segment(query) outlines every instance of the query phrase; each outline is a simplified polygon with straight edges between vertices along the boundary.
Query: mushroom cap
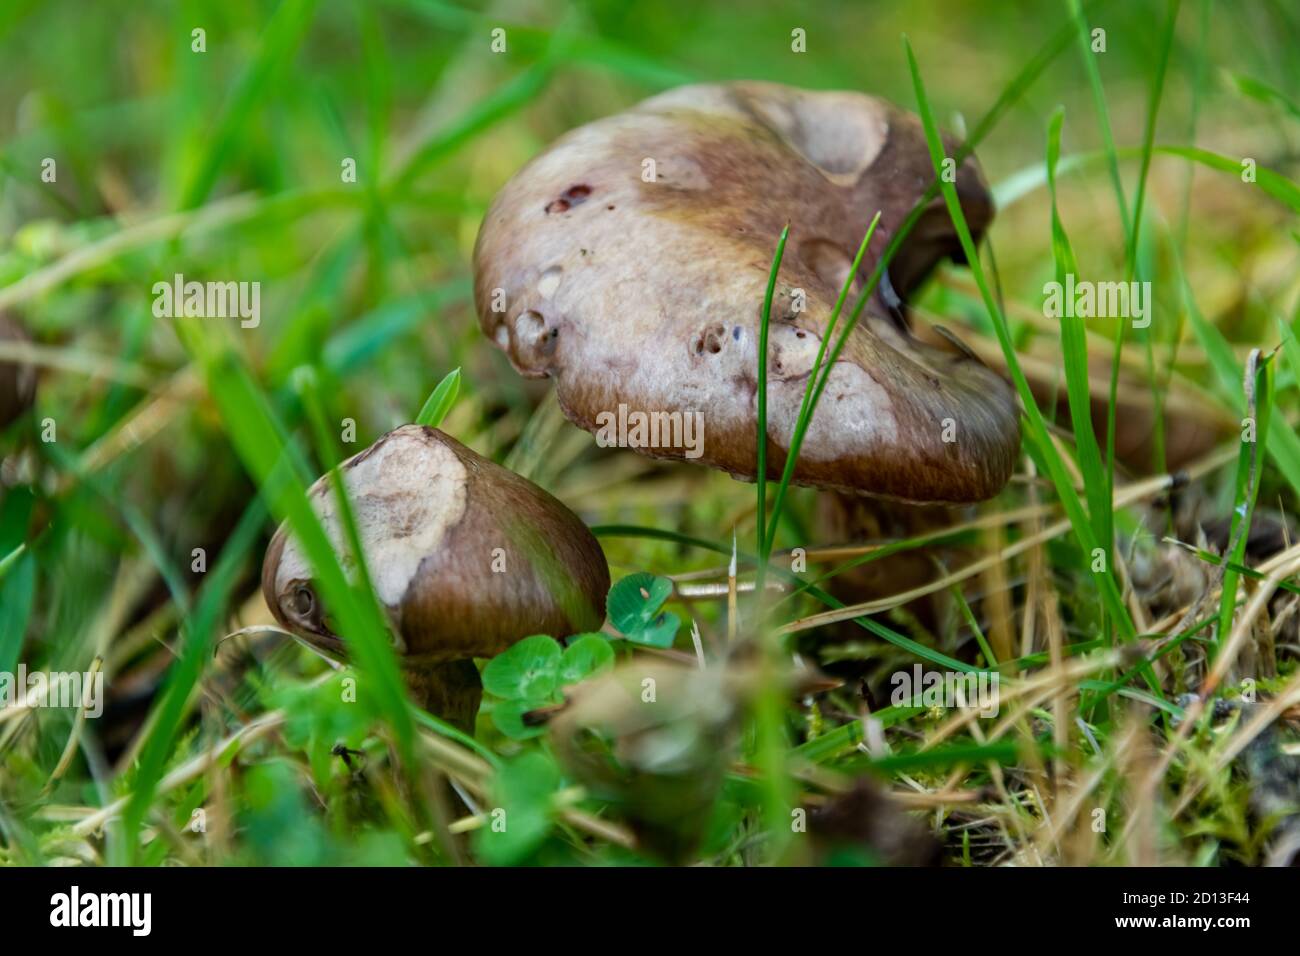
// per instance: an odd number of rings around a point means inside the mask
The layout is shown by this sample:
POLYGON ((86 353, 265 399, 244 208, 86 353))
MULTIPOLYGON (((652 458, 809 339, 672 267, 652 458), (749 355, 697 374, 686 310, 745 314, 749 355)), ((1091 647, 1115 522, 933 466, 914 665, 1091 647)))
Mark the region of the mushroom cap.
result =
MULTIPOLYGON (((619 412, 702 414, 703 448, 638 447, 644 454, 666 458, 692 457, 748 480, 756 473, 757 357, 764 295, 777 238, 787 222, 792 230, 774 296, 768 358, 768 434, 770 475, 780 475, 814 358, 839 292, 872 215, 882 214, 836 333, 845 326, 858 292, 891 237, 934 178, 919 120, 878 99, 852 92, 808 92, 765 82, 680 87, 567 134, 530 162, 499 192, 481 227, 475 250, 475 297, 482 328, 524 376, 555 378, 558 401, 571 421, 594 433, 619 412)), ((965 502, 993 496, 1009 477, 1019 448, 1019 412, 1010 386, 965 349, 930 346, 915 339, 897 306, 941 257, 961 250, 941 198, 926 208, 845 346, 805 437, 794 479, 798 483, 924 502, 965 502)), ((956 185, 973 232, 979 235, 992 217, 992 201, 973 159, 957 168, 956 185)))
MULTIPOLYGON (((559 637, 600 627, 609 578, 605 556, 594 536, 571 510, 538 486, 481 456, 435 428, 408 424, 388 433, 340 466, 374 587, 408 664, 493 656, 528 634, 546 633, 559 637)), ((285 523, 274 534, 264 560, 262 581, 265 600, 280 624, 322 649, 342 653, 345 644, 332 630, 312 583, 311 565, 285 523)), ((307 494, 346 570, 351 564, 333 490, 326 475, 314 483, 307 494)))
MULTIPOLYGON (((0 428, 4 428, 30 407, 35 397, 36 381, 36 370, 31 364, 0 361, 0 428)), ((25 343, 30 342, 30 336, 21 324, 6 313, 0 312, 0 341, 25 343)))

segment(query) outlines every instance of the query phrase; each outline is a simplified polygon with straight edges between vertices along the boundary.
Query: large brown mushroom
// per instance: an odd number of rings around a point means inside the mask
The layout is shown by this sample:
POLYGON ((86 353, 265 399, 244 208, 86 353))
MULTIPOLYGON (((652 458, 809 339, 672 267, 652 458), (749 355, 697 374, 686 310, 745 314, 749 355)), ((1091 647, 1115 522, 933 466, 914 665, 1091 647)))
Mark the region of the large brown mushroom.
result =
MULTIPOLYGON (((435 428, 408 424, 389 433, 340 466, 377 597, 386 613, 406 677, 417 699, 431 711, 472 732, 482 687, 472 658, 493 657, 523 637, 540 632, 560 637, 600 628, 610 575, 600 545, 579 518, 542 488, 482 457, 435 428)), ((264 598, 280 625, 330 655, 344 656, 347 643, 336 631, 314 585, 311 565, 285 524, 275 533, 265 556, 262 578, 264 598)), ((308 490, 310 499, 338 555, 349 555, 332 485, 323 477, 308 490)))
MULTIPOLYGON (((703 447, 683 449, 681 441, 644 442, 637 450, 656 457, 692 457, 746 479, 755 476, 757 351, 763 299, 776 239, 787 222, 792 233, 774 299, 768 361, 768 462, 773 477, 782 469, 812 363, 867 223, 878 210, 882 219, 854 285, 860 287, 889 239, 934 178, 919 120, 880 100, 852 92, 809 92, 764 82, 681 87, 568 133, 528 164, 501 190, 484 219, 475 250, 475 295, 481 326, 524 376, 552 376, 561 407, 574 423, 596 433, 622 412, 664 417, 702 415, 703 447)), ((795 482, 916 502, 962 503, 992 497, 1008 479, 1020 447, 1017 406, 1011 387, 964 348, 937 348, 914 337, 903 312, 904 299, 941 257, 960 250, 941 199, 928 205, 846 344, 807 434, 794 476, 795 482)), ((955 168, 955 182, 972 230, 979 235, 992 217, 991 198, 972 159, 955 168)))

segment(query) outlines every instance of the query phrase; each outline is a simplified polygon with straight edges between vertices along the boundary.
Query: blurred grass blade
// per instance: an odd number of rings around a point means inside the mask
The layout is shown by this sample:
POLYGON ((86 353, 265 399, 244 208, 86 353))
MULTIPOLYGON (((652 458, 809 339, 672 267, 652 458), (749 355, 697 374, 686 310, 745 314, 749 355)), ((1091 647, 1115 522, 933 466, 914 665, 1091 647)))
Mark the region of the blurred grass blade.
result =
POLYGON ((1291 375, 1292 383, 1300 389, 1300 343, 1291 327, 1279 317, 1277 323, 1282 344, 1281 352, 1285 363, 1291 375))
POLYGON ((1146 197, 1148 177, 1152 156, 1157 119, 1163 95, 1164 86, 1181 0, 1168 0, 1166 17, 1148 104, 1132 220, 1126 258, 1128 279, 1132 280, 1137 271, 1138 240, 1146 197))
MULTIPOLYGON (((318 454, 325 468, 346 538, 347 548, 357 579, 350 583, 357 603, 372 622, 384 622, 384 614, 376 596, 353 509, 340 466, 342 459, 328 424, 315 370, 304 366, 295 376, 295 386, 303 402, 318 454)), ((384 657, 394 661, 387 638, 387 627, 367 628, 362 640, 355 642, 364 645, 364 655, 373 658, 378 669, 387 668, 389 663, 379 660, 384 657), (375 645, 377 633, 383 636, 375 645)), ((381 708, 391 715, 400 707, 405 708, 404 696, 400 690, 395 698, 383 700, 381 708)))
POLYGON ((469 300, 472 289, 470 279, 464 278, 449 281, 430 290, 391 300, 354 320, 331 336, 323 350, 323 362, 327 370, 334 375, 345 376, 372 360, 397 339, 416 330, 433 315, 469 300))
POLYGON ((148 736, 141 748, 129 801, 122 815, 123 834, 122 847, 126 863, 132 862, 138 849, 136 837, 170 758, 173 746, 183 724, 183 716, 205 665, 210 659, 215 630, 230 599, 236 576, 265 519, 265 509, 256 501, 247 508, 207 578, 194 611, 187 619, 183 628, 178 658, 169 669, 159 700, 150 716, 148 736))
POLYGON ((37 563, 33 554, 21 546, 7 557, 6 573, 0 580, 0 673, 12 673, 17 665, 36 596, 37 574, 37 563))
MULTIPOLYGON (((788 223, 781 232, 772 261, 763 302, 757 358, 756 473, 756 517, 758 565, 756 575, 755 605, 758 617, 760 683, 754 703, 754 726, 753 761, 762 774, 764 820, 769 833, 768 863, 780 863, 788 844, 785 823, 796 795, 785 765, 788 752, 785 725, 785 695, 780 678, 783 658, 780 641, 774 637, 764 613, 764 586, 769 548, 766 528, 767 470, 767 390, 768 344, 773 296, 790 230, 788 223)), ((736 543, 733 532, 731 578, 735 577, 736 543)), ((733 606, 730 626, 736 626, 733 606)))
POLYGON ((222 169, 234 151, 241 131, 256 108, 266 100, 268 88, 277 70, 284 70, 294 60, 294 52, 302 41, 313 18, 318 0, 282 0, 262 34, 262 41, 255 57, 237 83, 230 101, 224 110, 216 128, 207 138, 209 145, 200 164, 189 180, 182 193, 179 205, 181 209, 190 209, 200 205, 208 198, 222 169))
MULTIPOLYGON (((1131 226, 1127 231, 1126 262, 1126 281, 1132 282, 1137 278, 1139 269, 1138 253, 1156 125, 1163 94, 1164 84, 1181 0, 1169 0, 1160 50, 1149 96, 1131 226)), ((1117 399, 1122 355, 1129 322, 1121 320, 1117 324, 1114 348, 1112 355, 1107 414, 1106 451, 1108 499, 1113 495, 1118 404, 1117 399)), ((1156 465, 1163 468, 1163 416, 1158 394, 1153 394, 1156 436, 1156 465)), ((1154 390, 1155 382, 1152 377, 1151 384, 1154 390)))
POLYGON ((472 139, 478 134, 521 108, 540 94, 552 76, 553 66, 549 59, 544 60, 526 69, 491 94, 475 102, 467 111, 421 146, 405 163, 392 179, 392 189, 399 193, 408 189, 428 168, 472 139))
POLYGON ((628 537, 667 541, 687 547, 693 547, 724 555, 730 556, 732 552, 731 546, 666 529, 633 525, 611 524, 591 526, 590 531, 597 537, 628 537))
MULTIPOLYGON (((1222 155, 1205 149, 1187 146, 1155 146, 1152 151, 1157 154, 1177 156, 1217 170, 1229 173, 1240 180, 1245 169, 1245 160, 1222 155)), ((1255 163, 1253 171, 1256 180, 1252 183, 1262 189, 1272 197, 1285 204, 1294 212, 1300 214, 1300 186, 1283 175, 1255 163)))
POLYGON ((11 569, 18 561, 27 550, 27 546, 25 542, 19 545, 2 558, 0 558, 0 581, 3 581, 11 569))
POLYGON ((877 757, 861 757, 838 764, 839 769, 850 772, 869 769, 881 773, 914 773, 929 770, 936 770, 966 764, 980 764, 990 762, 1003 765, 1011 765, 1021 758, 1020 747, 1015 741, 1004 740, 995 742, 962 744, 877 757))
POLYGON ((1119 167, 1118 157, 1113 137, 1108 108, 1097 62, 1098 56, 1092 51, 1090 32, 1081 0, 1068 0, 1070 11, 1076 25, 1081 56, 1088 77, 1112 186, 1115 193, 1126 244, 1130 238, 1132 227, 1119 167))
POLYGON ((1225 77, 1240 93, 1258 102, 1281 108, 1292 120, 1300 120, 1300 107, 1282 91, 1264 82, 1242 73, 1229 71, 1225 71, 1225 77))

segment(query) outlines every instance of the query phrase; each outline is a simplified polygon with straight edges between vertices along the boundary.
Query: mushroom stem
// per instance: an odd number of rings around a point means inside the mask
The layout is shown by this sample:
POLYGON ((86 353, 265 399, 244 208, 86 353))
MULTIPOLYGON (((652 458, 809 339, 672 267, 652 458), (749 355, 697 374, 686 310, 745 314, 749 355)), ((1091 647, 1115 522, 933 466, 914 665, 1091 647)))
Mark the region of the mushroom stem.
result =
MULTIPOLYGON (((829 491, 818 496, 817 525, 821 540, 857 544, 896 541, 940 531, 955 524, 955 510, 942 506, 909 504, 829 491)), ((952 556, 954 546, 914 549, 891 555, 887 561, 869 562, 836 577, 830 584, 831 593, 847 603, 856 603, 898 593, 931 580, 935 573, 934 554, 952 556)), ((926 627, 933 630, 942 618, 947 601, 946 594, 940 593, 914 603, 910 608, 926 627)))
POLYGON ((409 664, 401 669, 414 701, 430 713, 469 735, 474 735, 476 719, 482 695, 482 685, 478 669, 470 658, 446 662, 423 664, 409 664))

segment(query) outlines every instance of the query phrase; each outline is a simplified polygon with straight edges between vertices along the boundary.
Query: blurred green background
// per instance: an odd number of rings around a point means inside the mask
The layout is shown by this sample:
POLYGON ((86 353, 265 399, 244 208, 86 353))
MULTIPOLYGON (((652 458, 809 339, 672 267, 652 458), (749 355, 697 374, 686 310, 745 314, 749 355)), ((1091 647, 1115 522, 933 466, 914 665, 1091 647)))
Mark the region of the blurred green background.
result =
MULTIPOLYGON (((152 283, 172 277, 262 282, 261 327, 214 329, 245 361, 287 428, 305 434, 293 370, 316 365, 331 418, 355 418, 361 446, 412 417, 444 373, 462 367, 462 395, 443 427, 475 449, 531 477, 595 523, 638 524, 721 541, 753 535, 753 489, 718 474, 597 448, 590 436, 562 422, 543 382, 524 382, 479 332, 470 301, 470 255, 480 219, 493 195, 520 166, 563 132, 677 84, 747 79, 866 91, 916 110, 901 37, 910 37, 940 122, 959 133, 974 126, 1023 68, 1071 27, 1068 2, 506 2, 477 5, 421 0, 111 2, 7 0, 0 7, 0 307, 19 317, 45 352, 36 410, 0 437, 0 557, 29 544, 0 582, 0 670, 16 662, 81 671, 98 653, 110 676, 110 711, 64 771, 55 774, 73 726, 64 713, 0 724, 0 841, 11 861, 127 859, 76 830, 77 811, 132 792, 132 771, 203 581, 190 571, 192 548, 229 556, 228 594, 219 604, 218 633, 269 622, 256 582, 272 520, 249 509, 257 493, 172 324, 151 315, 152 283), (32 440, 43 418, 57 423, 56 443, 32 440), (41 181, 44 159, 56 160, 57 181, 41 181), (492 52, 493 29, 505 29, 506 52, 492 52), (792 52, 793 30, 806 31, 806 52, 792 52), (356 183, 340 179, 347 159, 355 160, 356 183), (193 52, 194 30, 204 30, 205 52, 193 52)), ((359 789, 329 750, 338 739, 363 748, 376 716, 331 705, 319 663, 292 644, 261 636, 222 649, 172 726, 166 766, 175 768, 266 708, 286 707, 291 721, 261 758, 171 790, 154 810, 145 860, 325 863, 421 860, 436 852, 386 780, 359 789), (202 849, 177 836, 198 805, 232 808, 202 849), (348 821, 368 821, 361 841, 348 821)), ((1060 204, 1084 273, 1109 276, 1124 264, 1124 235, 1104 162, 1094 99, 1076 40, 1072 35, 977 150, 1001 208, 990 233, 1002 296, 1036 309, 1053 264, 1042 167, 1049 115, 1064 106, 1064 154, 1092 156, 1062 178, 1060 204)), ((1300 8, 1283 0, 1237 3, 1185 0, 1179 13, 1154 141, 1196 146, 1296 177, 1300 84, 1300 8)), ((1231 176, 1158 155, 1152 164, 1142 258, 1157 276, 1173 236, 1201 308, 1237 351, 1276 340, 1276 317, 1294 318, 1299 298, 1295 220, 1283 205, 1231 176)), ((1098 67, 1131 202, 1167 5, 1116 0, 1087 6, 1089 22, 1106 30, 1098 67)), ((606 539, 613 574, 683 572, 720 560, 673 542, 606 539)), ((975 336, 991 329, 978 299, 961 279, 932 283, 917 308, 975 336)), ((1055 338, 1011 309, 1017 344, 1052 361, 1055 338)), ((1195 344, 1178 360, 1187 380, 1212 395, 1223 386, 1195 344)), ((784 533, 790 543, 809 540, 812 497, 799 491, 784 533)), ((573 860, 581 853, 559 838, 537 851, 539 860, 573 860)), ((710 851, 727 859, 735 819, 725 818, 710 851)), ((1158 310, 1180 309, 1174 281, 1157 284, 1158 310)), ((1157 321, 1153 341, 1173 341, 1182 325, 1157 321)), ((720 607, 694 609, 706 627, 719 626, 720 607)))

